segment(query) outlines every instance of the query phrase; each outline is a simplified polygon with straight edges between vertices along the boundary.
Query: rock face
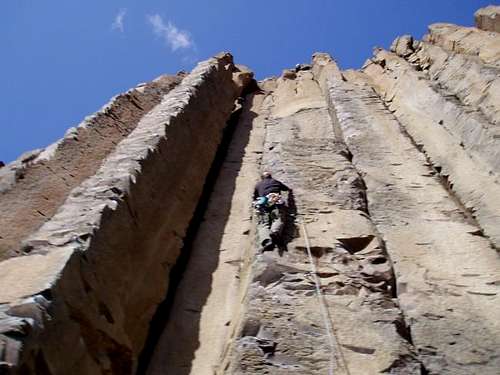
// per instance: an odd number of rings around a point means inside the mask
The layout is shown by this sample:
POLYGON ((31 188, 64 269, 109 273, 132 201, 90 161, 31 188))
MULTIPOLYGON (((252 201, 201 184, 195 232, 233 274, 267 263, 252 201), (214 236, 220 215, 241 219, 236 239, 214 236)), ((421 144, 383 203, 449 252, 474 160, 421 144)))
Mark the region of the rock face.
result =
MULTIPOLYGON (((383 245, 367 212, 364 181, 350 161, 349 152, 342 138, 335 134, 327 102, 318 82, 323 72, 332 66, 322 64, 329 58, 323 55, 317 55, 312 70, 299 71, 293 79, 288 75, 267 83, 268 93, 264 108, 266 129, 262 166, 273 171, 277 177, 293 188, 293 201, 297 214, 294 224, 298 232, 290 238, 285 249, 258 255, 251 266, 246 297, 247 309, 242 315, 241 328, 226 359, 229 373, 262 373, 267 369, 276 374, 299 373, 340 373, 378 373, 398 368, 401 373, 415 373, 420 366, 405 335, 402 313, 392 295, 394 276, 383 245), (308 234, 323 295, 319 301, 315 289, 312 265, 307 252, 304 226, 308 234), (356 372, 352 368, 352 363, 356 363, 356 372)), ((336 67, 324 75, 330 79, 341 76, 336 67)))
POLYGON ((123 94, 52 147, 27 153, 0 169, 0 286, 0 373, 33 374, 411 374, 496 375, 500 366, 500 259, 500 39, 497 6, 476 11, 476 28, 434 23, 421 42, 408 35, 396 38, 389 51, 377 50, 360 70, 341 71, 329 54, 315 53, 311 63, 284 70, 281 76, 256 83, 247 67, 235 66, 230 55, 222 54, 199 64, 190 75, 161 78, 123 94), (260 254, 251 199, 254 184, 264 169, 294 189, 286 196, 289 206, 282 246, 260 254))
POLYGON ((24 256, 12 257, 0 263, 0 310, 1 356, 3 368, 16 367, 20 373, 73 374, 135 374, 138 356, 145 342, 149 322, 167 287, 166 275, 178 256, 186 230, 201 193, 205 179, 221 139, 225 123, 243 86, 241 80, 247 73, 238 72, 229 55, 222 55, 200 64, 171 91, 161 96, 161 101, 140 119, 136 127, 108 156, 94 174, 72 190, 65 202, 49 220, 23 240, 24 256))
POLYGON ((31 233, 52 217, 68 196, 71 190, 96 173, 104 159, 112 152, 116 145, 133 131, 143 116, 160 103, 162 97, 181 81, 182 76, 163 76, 151 82, 140 86, 114 98, 97 113, 84 120, 78 127, 69 129, 63 139, 43 150, 36 150, 24 153, 15 161, 0 170, 0 259, 22 254, 21 240, 31 233))
POLYGON ((488 31, 500 32, 500 6, 495 6, 491 5, 484 8, 479 9, 475 14, 475 24, 477 28, 488 31))

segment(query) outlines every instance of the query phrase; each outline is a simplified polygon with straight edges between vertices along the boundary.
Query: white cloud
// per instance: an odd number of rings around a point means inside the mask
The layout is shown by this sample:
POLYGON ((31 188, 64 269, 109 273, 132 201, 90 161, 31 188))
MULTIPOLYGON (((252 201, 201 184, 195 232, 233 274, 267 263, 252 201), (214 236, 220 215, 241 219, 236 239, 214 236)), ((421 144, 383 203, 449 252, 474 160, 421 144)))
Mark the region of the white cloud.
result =
POLYGON ((127 10, 128 9, 120 9, 115 18, 112 24, 112 30, 117 30, 120 32, 124 32, 124 18, 126 14, 127 10))
POLYGON ((170 20, 166 25, 162 18, 158 13, 153 15, 149 15, 147 18, 152 27, 155 34, 164 39, 173 52, 179 49, 186 49, 194 47, 194 43, 189 33, 184 30, 179 30, 170 20))

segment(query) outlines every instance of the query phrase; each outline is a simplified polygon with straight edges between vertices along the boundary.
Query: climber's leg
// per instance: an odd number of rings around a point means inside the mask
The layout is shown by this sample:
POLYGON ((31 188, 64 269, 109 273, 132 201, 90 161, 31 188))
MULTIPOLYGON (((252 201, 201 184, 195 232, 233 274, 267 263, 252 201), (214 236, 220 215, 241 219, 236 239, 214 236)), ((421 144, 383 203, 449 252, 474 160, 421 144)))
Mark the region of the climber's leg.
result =
POLYGON ((257 236, 260 246, 260 252, 272 249, 273 242, 270 235, 271 217, 271 212, 262 212, 257 215, 257 236))
POLYGON ((270 213, 271 221, 270 236, 275 244, 279 244, 281 240, 281 236, 283 231, 286 214, 286 209, 285 205, 276 205, 270 213))

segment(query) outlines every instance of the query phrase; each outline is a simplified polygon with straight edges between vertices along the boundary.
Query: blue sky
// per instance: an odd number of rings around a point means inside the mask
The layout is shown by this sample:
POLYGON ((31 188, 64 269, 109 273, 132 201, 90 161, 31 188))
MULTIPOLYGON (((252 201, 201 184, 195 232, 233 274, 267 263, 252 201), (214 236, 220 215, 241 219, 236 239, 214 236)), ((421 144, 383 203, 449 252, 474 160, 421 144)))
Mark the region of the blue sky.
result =
POLYGON ((280 74, 282 69, 309 61, 313 52, 322 51, 331 53, 343 68, 358 68, 369 57, 374 46, 388 47, 396 36, 408 33, 420 38, 425 32, 428 24, 435 22, 447 22, 472 26, 474 10, 493 2, 474 0, 372 0, 246 0, 145 0, 141 1, 89 0, 11 0, 2 2, 0 17, 0 78, 3 88, 0 94, 0 160, 6 162, 13 160, 24 151, 45 146, 63 136, 66 129, 77 124, 86 116, 96 111, 113 96, 141 82, 150 80, 161 74, 192 69, 196 61, 206 58, 222 50, 231 52, 237 62, 248 66, 256 72, 257 78, 280 74))

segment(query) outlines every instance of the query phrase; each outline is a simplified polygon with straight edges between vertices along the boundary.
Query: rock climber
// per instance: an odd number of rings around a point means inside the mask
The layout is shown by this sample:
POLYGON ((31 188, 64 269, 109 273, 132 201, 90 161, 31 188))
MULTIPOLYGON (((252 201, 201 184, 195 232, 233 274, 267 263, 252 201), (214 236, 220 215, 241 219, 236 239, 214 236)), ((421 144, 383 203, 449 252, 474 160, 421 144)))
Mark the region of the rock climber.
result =
POLYGON ((279 245, 281 240, 281 235, 284 224, 286 209, 285 201, 281 194, 282 191, 290 191, 291 189, 279 181, 273 178, 270 172, 266 171, 261 174, 261 180, 256 184, 253 195, 254 201, 254 205, 257 215, 257 230, 258 236, 261 246, 261 252, 273 249, 275 245, 279 245))

